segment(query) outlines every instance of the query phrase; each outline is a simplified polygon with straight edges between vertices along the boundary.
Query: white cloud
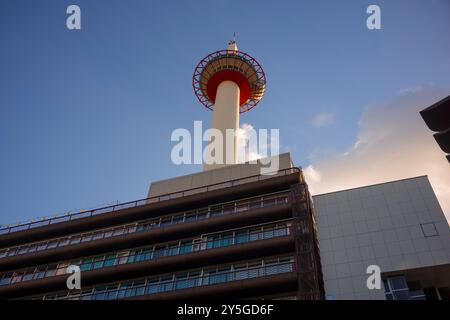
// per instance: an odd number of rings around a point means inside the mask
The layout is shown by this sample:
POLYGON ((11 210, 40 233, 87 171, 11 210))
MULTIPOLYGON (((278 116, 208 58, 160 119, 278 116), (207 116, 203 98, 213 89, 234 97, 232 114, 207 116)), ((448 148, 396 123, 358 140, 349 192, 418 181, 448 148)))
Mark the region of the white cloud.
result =
POLYGON ((245 123, 241 125, 242 126, 238 129, 237 136, 237 140, 238 146, 240 146, 244 151, 245 149, 245 153, 246 154, 242 155, 239 154, 239 162, 245 162, 260 159, 263 157, 256 151, 258 150, 250 150, 249 145, 249 141, 251 138, 251 134, 253 130, 255 130, 253 126, 249 123, 245 123))
POLYGON ((335 113, 333 112, 323 112, 316 114, 311 120, 311 124, 316 127, 321 127, 329 125, 334 123, 335 121, 335 113))
POLYGON ((446 215, 450 221, 450 166, 444 154, 437 144, 433 137, 433 133, 427 128, 420 115, 419 111, 448 95, 448 92, 431 87, 412 90, 405 90, 391 102, 368 108, 364 113, 359 123, 359 132, 356 142, 342 154, 335 154, 320 162, 314 163, 305 169, 305 174, 312 193, 317 194, 373 184, 423 175, 427 175, 446 215))
POLYGON ((321 181, 321 176, 319 172, 315 169, 313 165, 309 165, 308 167, 303 170, 305 177, 309 182, 313 182, 317 183, 321 181))

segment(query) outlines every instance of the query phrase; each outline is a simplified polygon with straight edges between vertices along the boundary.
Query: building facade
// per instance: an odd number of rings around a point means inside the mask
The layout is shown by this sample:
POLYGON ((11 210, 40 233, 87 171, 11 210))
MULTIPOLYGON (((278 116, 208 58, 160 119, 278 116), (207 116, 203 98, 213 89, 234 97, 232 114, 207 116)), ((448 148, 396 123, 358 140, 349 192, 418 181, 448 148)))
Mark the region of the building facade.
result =
POLYGON ((449 299, 450 275, 450 237, 449 226, 426 176, 318 195, 311 197, 301 169, 294 167, 288 153, 280 156, 280 170, 273 175, 259 175, 261 165, 239 164, 151 183, 148 198, 118 205, 43 220, 0 229, 0 299, 80 300, 153 299, 205 299, 224 298, 247 299, 298 299, 303 300, 336 299, 449 299), (81 289, 68 290, 67 284, 69 266, 80 267, 81 289), (368 289, 368 266, 376 266, 380 269, 381 287, 368 289))
POLYGON ((241 164, 153 183, 147 199, 2 229, 0 237, 0 299, 50 299, 93 300, 116 299, 259 298, 324 299, 324 293, 314 214, 310 196, 300 168, 292 167, 289 154, 281 157, 283 167, 275 175, 259 176, 259 165, 241 164), (67 267, 80 266, 81 289, 67 289, 67 267))
POLYGON ((448 223, 426 176, 418 177, 314 196, 314 204, 317 216, 317 224, 325 289, 328 299, 449 299, 450 275, 450 231, 448 223), (379 290, 369 290, 366 283, 368 277, 367 268, 372 265, 379 266, 384 283, 379 290))

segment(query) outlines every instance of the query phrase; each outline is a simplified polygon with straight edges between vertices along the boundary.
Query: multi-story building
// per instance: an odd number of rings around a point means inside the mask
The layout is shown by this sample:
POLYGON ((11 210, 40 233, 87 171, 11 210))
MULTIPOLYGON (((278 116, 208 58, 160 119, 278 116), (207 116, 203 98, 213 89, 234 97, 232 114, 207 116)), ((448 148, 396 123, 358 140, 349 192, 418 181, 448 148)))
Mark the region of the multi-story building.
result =
POLYGON ((238 164, 152 183, 146 199, 5 228, 0 230, 0 299, 174 299, 197 298, 292 299, 449 299, 450 277, 450 228, 426 176, 329 193, 310 197, 301 169, 293 167, 289 154, 280 155, 280 169, 276 175, 259 175, 260 165, 238 164), (374 265, 380 268, 383 283, 379 290, 367 287, 367 268, 374 265), (72 264, 81 268, 81 289, 68 290, 66 281, 70 275, 66 270, 72 264))
POLYGON ((147 199, 135 201, 2 229, 0 237, 0 299, 164 299, 187 298, 270 298, 323 299, 324 295, 319 251, 316 236, 315 220, 310 196, 300 168, 292 167, 289 154, 281 156, 281 169, 274 175, 259 176, 259 165, 239 164, 158 182, 152 184, 147 199), (68 276, 66 270, 72 264, 81 268, 81 290, 68 290, 66 283, 68 276))
POLYGON ((450 299, 450 228, 438 201, 426 176, 412 178, 313 196, 317 218, 317 224, 323 274, 327 299, 450 299), (369 290, 366 283, 368 277, 367 268, 374 265, 379 267, 384 284, 380 290, 369 290))

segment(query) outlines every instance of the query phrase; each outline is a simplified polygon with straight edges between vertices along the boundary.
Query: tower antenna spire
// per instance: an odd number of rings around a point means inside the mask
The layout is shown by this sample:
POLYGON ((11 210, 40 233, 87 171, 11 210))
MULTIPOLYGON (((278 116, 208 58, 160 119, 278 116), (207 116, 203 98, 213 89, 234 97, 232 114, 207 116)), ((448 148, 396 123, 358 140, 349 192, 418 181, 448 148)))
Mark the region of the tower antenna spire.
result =
POLYGON ((234 51, 238 51, 238 49, 236 41, 236 32, 233 32, 233 36, 232 40, 229 41, 227 50, 234 51))
POLYGON ((230 40, 228 44, 231 45, 231 44, 235 44, 236 42, 236 32, 233 32, 233 35, 232 40, 230 40))

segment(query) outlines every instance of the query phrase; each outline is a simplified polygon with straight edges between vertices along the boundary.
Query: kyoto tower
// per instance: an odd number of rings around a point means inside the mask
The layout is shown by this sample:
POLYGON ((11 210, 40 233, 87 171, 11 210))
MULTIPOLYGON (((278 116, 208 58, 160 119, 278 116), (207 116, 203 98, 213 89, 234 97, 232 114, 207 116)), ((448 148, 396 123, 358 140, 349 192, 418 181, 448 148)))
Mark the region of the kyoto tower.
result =
POLYGON ((224 139, 223 148, 223 164, 204 164, 204 170, 209 170, 237 163, 238 156, 237 135, 235 134, 233 140, 233 147, 227 153, 226 142, 226 129, 232 129, 236 134, 239 127, 239 114, 246 112, 255 107, 262 98, 265 92, 266 84, 266 80, 264 72, 261 66, 254 58, 247 54, 238 50, 235 38, 229 44, 226 50, 217 51, 210 54, 200 61, 195 69, 193 77, 193 86, 195 94, 201 103, 207 108, 213 111, 212 122, 212 128, 218 129, 221 132, 224 139))

